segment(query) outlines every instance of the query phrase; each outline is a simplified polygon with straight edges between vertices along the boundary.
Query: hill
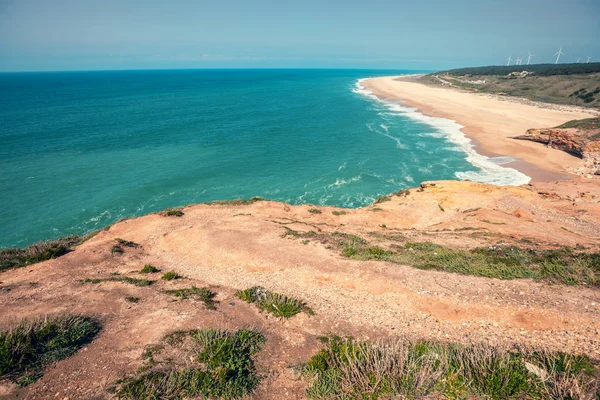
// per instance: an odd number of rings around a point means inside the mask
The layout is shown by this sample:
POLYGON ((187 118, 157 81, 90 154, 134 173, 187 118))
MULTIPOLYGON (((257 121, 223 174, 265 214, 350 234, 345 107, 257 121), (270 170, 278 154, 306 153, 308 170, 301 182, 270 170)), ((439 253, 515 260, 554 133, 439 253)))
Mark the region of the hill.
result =
POLYGON ((421 78, 420 82, 436 85, 447 85, 471 91, 517 97, 544 103, 580 106, 595 109, 600 109, 600 63, 591 63, 587 64, 543 64, 524 66, 495 66, 464 68, 438 72, 426 75, 421 78))

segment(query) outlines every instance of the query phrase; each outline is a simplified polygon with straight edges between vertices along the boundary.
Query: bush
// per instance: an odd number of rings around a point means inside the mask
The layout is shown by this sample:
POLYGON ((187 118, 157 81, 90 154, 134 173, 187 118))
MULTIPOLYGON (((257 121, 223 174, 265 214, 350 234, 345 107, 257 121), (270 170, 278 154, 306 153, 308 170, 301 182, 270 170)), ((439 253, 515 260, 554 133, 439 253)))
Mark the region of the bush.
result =
POLYGON ((171 280, 180 279, 182 278, 182 276, 173 271, 170 271, 162 275, 161 279, 169 281, 171 280))
POLYGON ((314 315, 314 311, 303 302, 292 297, 288 297, 280 294, 271 292, 264 288, 259 286, 256 286, 251 288, 236 292, 237 297, 247 302, 256 304, 260 309, 268 312, 276 316, 285 318, 289 318, 303 311, 310 315, 314 315))
POLYGON ((203 302, 207 308, 212 310, 216 309, 214 297, 217 295, 213 292, 206 288, 198 288, 193 285, 189 288, 170 290, 165 290, 164 293, 176 296, 182 299, 194 298, 203 302))
POLYGON ((0 250, 0 272, 10 269, 22 267, 51 259, 57 258, 69 252, 71 248, 80 243, 82 239, 76 235, 70 237, 62 238, 57 240, 42 242, 30 245, 23 249, 15 248, 0 250))
POLYGON ((206 329, 183 332, 176 332, 164 338, 164 343, 149 348, 148 364, 144 370, 150 370, 139 375, 125 378, 117 383, 116 394, 118 398, 141 400, 168 399, 211 398, 237 399, 250 395, 261 379, 256 370, 252 358, 261 348, 265 341, 264 336, 258 332, 247 330, 239 330, 234 332, 212 329, 206 329), (175 368, 170 366, 167 357, 162 356, 175 344, 186 349, 191 349, 189 356, 183 359, 193 360, 191 365, 175 368), (158 357, 164 357, 165 361, 155 362, 158 357))
POLYGON ((150 264, 146 264, 141 270, 140 273, 156 273, 160 272, 160 269, 157 268, 150 264))
POLYGON ((0 332, 0 379, 8 378, 22 387, 34 382, 42 376, 45 367, 57 361, 70 357, 94 338, 101 329, 100 322, 93 318, 84 316, 59 316, 61 317, 39 319, 34 321, 23 320, 20 324, 11 330, 4 332, 0 332))
POLYGON ((363 342, 332 336, 321 339, 327 346, 314 356, 302 368, 302 374, 311 381, 306 395, 311 399, 348 399, 429 398, 484 398, 495 399, 552 398, 559 399, 592 398, 598 386, 599 380, 588 357, 515 348, 511 349, 493 347, 487 344, 462 345, 423 341, 363 342))

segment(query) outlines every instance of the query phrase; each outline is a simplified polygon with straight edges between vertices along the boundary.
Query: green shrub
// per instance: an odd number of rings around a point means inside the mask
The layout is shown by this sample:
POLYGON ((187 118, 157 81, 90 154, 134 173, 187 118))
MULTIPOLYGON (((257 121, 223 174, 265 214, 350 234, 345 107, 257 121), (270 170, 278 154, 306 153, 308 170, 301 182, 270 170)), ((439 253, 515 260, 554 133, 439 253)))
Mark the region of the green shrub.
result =
POLYGON ((166 216, 170 216, 181 217, 184 215, 184 211, 183 213, 182 208, 168 208, 159 213, 161 215, 166 216))
POLYGON ((214 297, 217 295, 213 292, 206 288, 198 288, 192 285, 190 288, 177 289, 171 290, 165 290, 164 293, 176 296, 184 299, 193 298, 202 301, 208 309, 216 309, 214 297))
POLYGON ((378 204, 389 201, 391 200, 389 196, 385 195, 383 195, 379 197, 374 201, 373 205, 378 204))
POLYGON ((0 332, 0 380, 9 379, 21 386, 25 386, 36 381, 43 375, 45 367, 57 361, 70 357, 94 338, 101 329, 100 322, 93 318, 84 316, 61 316, 52 318, 47 318, 30 321, 24 320, 16 327, 8 331, 0 332))
POLYGON ((113 245, 111 248, 111 254, 123 254, 124 252, 123 248, 119 245, 113 245))
POLYGON ((146 358, 149 364, 143 373, 136 376, 129 377, 117 382, 116 394, 118 398, 142 400, 167 399, 210 398, 238 399, 250 395, 261 379, 255 368, 252 358, 261 348, 265 341, 264 335, 250 330, 240 330, 233 332, 211 329, 176 332, 165 337, 164 344, 152 346, 150 356, 146 358), (161 357, 163 353, 175 344, 192 349, 189 359, 193 360, 193 364, 178 368, 170 367, 167 360, 156 363, 156 358, 161 357))
POLYGON ((180 279, 182 278, 182 276, 173 271, 169 271, 162 275, 161 279, 169 281, 171 280, 180 279))
POLYGON ((311 208, 307 210, 309 211, 308 212, 312 214, 321 214, 322 212, 322 211, 316 208, 311 208))
POLYGON ((0 250, 0 272, 10 269, 22 267, 51 259, 59 257, 69 252, 71 248, 82 242, 82 238, 75 236, 71 236, 51 241, 41 242, 28 246, 24 249, 15 248, 0 250))
POLYGON ((314 311, 303 302, 292 297, 288 297, 280 294, 271 292, 264 288, 259 286, 256 286, 251 288, 236 292, 237 297, 247 302, 256 304, 260 309, 268 312, 276 316, 285 318, 289 318, 301 312, 305 312, 310 315, 314 315, 314 311))
POLYGON ((133 303, 138 303, 140 299, 140 298, 132 296, 128 296, 124 299, 128 302, 133 303))
POLYGON ((311 381, 306 395, 310 399, 378 399, 401 398, 482 398, 497 399, 550 398, 559 399, 592 398, 600 382, 588 357, 560 353, 540 352, 517 348, 503 349, 484 344, 460 345, 426 341, 364 342, 334 336, 322 339, 326 345, 302 367, 302 374, 311 381))
POLYGON ((156 281, 151 280, 134 278, 123 276, 112 276, 108 278, 87 278, 81 281, 83 283, 87 283, 98 284, 106 281, 121 282, 131 284, 139 287, 143 287, 152 285, 156 281))
POLYGON ((150 264, 146 264, 141 270, 140 273, 157 273, 161 271, 161 270, 157 268, 150 264))
POLYGON ((134 247, 134 248, 139 246, 138 244, 132 241, 128 241, 120 238, 115 238, 115 240, 120 246, 129 247, 134 247))

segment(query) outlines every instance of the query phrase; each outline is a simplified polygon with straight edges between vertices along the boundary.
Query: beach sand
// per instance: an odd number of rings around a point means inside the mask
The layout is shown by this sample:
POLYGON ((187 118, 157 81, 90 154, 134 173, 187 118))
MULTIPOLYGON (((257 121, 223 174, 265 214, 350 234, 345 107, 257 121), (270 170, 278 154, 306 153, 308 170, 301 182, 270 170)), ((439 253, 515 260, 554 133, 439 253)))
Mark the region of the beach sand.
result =
POLYGON ((445 87, 436 87, 417 82, 414 75, 406 77, 385 77, 373 78, 363 81, 365 88, 384 101, 401 101, 408 106, 414 107, 426 115, 451 119, 465 127, 460 130, 473 141, 477 152, 488 157, 505 156, 513 157, 519 161, 504 165, 518 170, 539 182, 560 180, 570 178, 565 168, 577 168, 583 165, 582 160, 559 150, 552 149, 537 143, 512 139, 511 137, 524 134, 527 129, 555 127, 569 120, 593 117, 593 113, 571 107, 546 107, 530 102, 523 102, 513 98, 505 98, 495 95, 472 93, 445 87))

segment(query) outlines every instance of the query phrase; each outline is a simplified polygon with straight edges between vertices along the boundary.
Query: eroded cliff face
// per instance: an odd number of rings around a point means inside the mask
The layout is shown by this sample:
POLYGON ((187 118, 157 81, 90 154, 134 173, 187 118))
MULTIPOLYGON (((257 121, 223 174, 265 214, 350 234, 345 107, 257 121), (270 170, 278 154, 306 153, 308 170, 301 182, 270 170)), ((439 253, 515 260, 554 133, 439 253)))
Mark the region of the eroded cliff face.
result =
POLYGON ((585 163, 584 167, 567 171, 578 175, 593 174, 600 175, 600 140, 596 139, 598 131, 585 131, 573 129, 563 129, 552 128, 548 129, 528 129, 524 135, 517 136, 513 139, 528 140, 544 144, 550 147, 567 152, 583 159, 585 163))

